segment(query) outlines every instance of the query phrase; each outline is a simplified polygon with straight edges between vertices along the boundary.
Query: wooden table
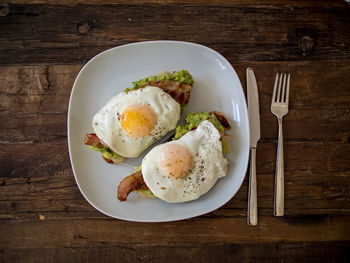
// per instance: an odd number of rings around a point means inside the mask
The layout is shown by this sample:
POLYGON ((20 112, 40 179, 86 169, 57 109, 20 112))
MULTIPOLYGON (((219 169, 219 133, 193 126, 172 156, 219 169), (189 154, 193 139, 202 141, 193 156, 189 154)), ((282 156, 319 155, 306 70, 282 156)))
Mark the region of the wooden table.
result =
POLYGON ((200 0, 167 1, 159 0, 148 1, 124 0, 112 5, 109 1, 85 0, 81 1, 65 0, 62 5, 56 5, 54 0, 15 0, 0 4, 0 191, 0 262, 242 262, 246 261, 299 262, 350 262, 350 5, 344 1, 213 0, 210 4, 200 0), (247 193, 246 179, 235 197, 218 210, 196 218, 177 222, 161 223, 133 223, 110 218, 97 211, 84 199, 77 186, 71 169, 67 147, 66 128, 68 100, 74 79, 84 64, 95 55, 109 48, 132 42, 157 39, 181 40, 199 43, 217 50, 231 62, 239 76, 245 89, 245 70, 247 66, 254 68, 258 82, 261 107, 262 138, 258 145, 257 160, 259 224, 254 227, 246 225, 247 193), (286 216, 278 218, 273 216, 273 189, 277 135, 277 121, 270 111, 271 94, 275 73, 284 71, 292 73, 290 111, 284 120, 285 150, 285 180, 286 216))

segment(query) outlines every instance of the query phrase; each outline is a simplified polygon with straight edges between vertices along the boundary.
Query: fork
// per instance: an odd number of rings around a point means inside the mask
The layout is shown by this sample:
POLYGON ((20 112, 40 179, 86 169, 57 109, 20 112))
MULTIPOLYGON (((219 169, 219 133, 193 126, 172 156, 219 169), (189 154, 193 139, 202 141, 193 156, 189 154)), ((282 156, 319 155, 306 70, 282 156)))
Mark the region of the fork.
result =
POLYGON ((275 80, 272 98, 271 107, 271 112, 277 117, 278 121, 279 128, 278 137, 278 143, 276 163, 275 183, 274 196, 274 216, 284 216, 284 171, 283 148, 283 140, 282 123, 282 119, 288 112, 289 95, 290 79, 290 74, 285 73, 281 74, 277 73, 275 80))

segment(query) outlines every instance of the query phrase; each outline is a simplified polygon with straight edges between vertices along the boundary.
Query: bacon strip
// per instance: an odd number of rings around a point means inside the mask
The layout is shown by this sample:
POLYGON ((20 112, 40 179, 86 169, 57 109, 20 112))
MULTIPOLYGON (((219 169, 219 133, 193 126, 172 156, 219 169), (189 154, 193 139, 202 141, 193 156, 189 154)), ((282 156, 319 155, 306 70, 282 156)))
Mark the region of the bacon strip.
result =
POLYGON ((223 113, 217 111, 213 111, 209 113, 213 114, 214 114, 214 115, 222 125, 224 128, 225 129, 230 129, 231 127, 227 119, 224 115, 223 113))
POLYGON ((178 103, 182 104, 186 104, 189 102, 190 98, 190 94, 192 89, 192 85, 186 84, 180 82, 168 80, 163 80, 165 81, 150 81, 146 84, 149 86, 155 86, 160 88, 165 92, 172 96, 178 103))
POLYGON ((115 162, 111 159, 108 159, 103 156, 101 157, 108 163, 112 164, 115 162))
POLYGON ((103 148, 104 146, 102 142, 95 133, 88 133, 90 134, 86 134, 84 138, 84 144, 94 146, 99 148, 103 148))
POLYGON ((131 192, 134 190, 147 190, 148 188, 143 179, 141 171, 134 173, 124 178, 120 183, 118 187, 118 191, 117 196, 120 201, 126 201, 129 194, 131 192))
MULTIPOLYGON (((105 147, 102 141, 102 140, 99 139, 97 135, 93 133, 88 133, 90 134, 86 134, 84 138, 84 144, 94 146, 102 149, 103 148, 105 147)), ((108 163, 112 163, 111 164, 115 163, 119 163, 123 161, 124 159, 124 157, 121 157, 117 159, 119 160, 109 159, 105 158, 102 154, 102 158, 108 163)))

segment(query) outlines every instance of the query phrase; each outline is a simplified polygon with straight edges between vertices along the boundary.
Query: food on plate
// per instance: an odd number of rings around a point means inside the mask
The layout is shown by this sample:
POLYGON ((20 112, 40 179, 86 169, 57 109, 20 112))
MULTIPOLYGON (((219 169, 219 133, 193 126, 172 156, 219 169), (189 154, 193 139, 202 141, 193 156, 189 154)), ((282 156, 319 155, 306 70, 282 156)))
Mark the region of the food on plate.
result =
POLYGON ((126 158, 137 157, 147 148, 175 128, 180 118, 181 110, 188 104, 192 87, 194 82, 189 72, 185 70, 181 70, 173 73, 166 72, 133 82, 133 87, 125 90, 109 100, 94 116, 92 124, 94 133, 86 134, 84 141, 92 150, 99 151, 104 159, 110 163, 120 163, 126 158))
POLYGON ((114 152, 124 157, 137 157, 147 148, 153 143, 175 128, 180 118, 181 107, 173 98, 158 87, 150 86, 127 92, 123 92, 114 97, 94 116, 92 125, 95 133, 98 138, 114 152))
POLYGON ((119 163, 123 162, 125 158, 116 153, 111 150, 106 146, 104 144, 97 136, 96 134, 86 134, 84 140, 85 145, 90 145, 90 149, 100 152, 104 160, 109 163, 119 163))
POLYGON ((198 198, 209 191, 215 184, 218 179, 224 177, 227 172, 228 160, 224 157, 223 148, 224 143, 225 131, 231 127, 225 117, 221 112, 211 112, 191 113, 186 118, 187 125, 176 127, 176 133, 172 141, 156 146, 144 157, 141 166, 137 167, 136 171, 121 181, 118 188, 118 199, 126 202, 128 194, 134 191, 148 197, 156 197, 170 203, 177 203, 190 201, 198 198))
POLYGON ((132 82, 132 89, 127 89, 124 91, 129 91, 134 90, 148 86, 153 86, 161 88, 165 92, 169 94, 173 98, 180 104, 182 108, 185 108, 189 101, 190 97, 191 90, 194 83, 193 79, 190 73, 186 70, 181 70, 173 73, 172 74, 166 71, 158 73, 157 75, 148 77, 137 81, 132 82))
POLYGON ((142 196, 146 198, 156 198, 153 194, 149 189, 145 183, 142 176, 141 170, 141 166, 134 173, 124 178, 120 183, 118 189, 118 199, 121 201, 126 201, 128 196, 130 192, 134 191, 139 193, 142 196))

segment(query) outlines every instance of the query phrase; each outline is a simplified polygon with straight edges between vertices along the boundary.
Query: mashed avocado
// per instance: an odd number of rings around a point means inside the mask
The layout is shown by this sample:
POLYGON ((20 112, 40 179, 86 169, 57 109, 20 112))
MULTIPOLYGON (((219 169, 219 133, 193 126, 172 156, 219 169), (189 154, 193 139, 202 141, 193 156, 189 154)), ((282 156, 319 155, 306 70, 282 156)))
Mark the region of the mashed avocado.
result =
POLYGON ((230 149, 227 139, 226 141, 224 137, 222 140, 222 151, 224 155, 227 154, 229 154, 231 152, 230 149))
POLYGON ((135 172, 140 172, 142 168, 142 164, 139 165, 135 167, 135 172))
POLYGON ((181 113, 182 112, 186 109, 188 104, 180 104, 181 109, 181 113))
POLYGON ((152 190, 147 189, 149 190, 133 190, 133 192, 135 192, 139 194, 144 198, 158 198, 150 191, 152 190))
MULTIPOLYGON (((156 197, 152 192, 152 191, 148 189, 147 190, 143 189, 139 189, 141 190, 133 190, 133 192, 137 192, 138 193, 144 198, 156 198, 156 197)), ((139 165, 135 167, 135 172, 137 172, 141 171, 142 167, 142 164, 139 165)))
POLYGON ((123 157, 109 149, 109 148, 105 146, 102 148, 101 148, 94 146, 90 146, 90 150, 91 148, 92 150, 100 152, 104 158, 111 160, 112 159, 125 158, 123 157))
POLYGON ((176 127, 176 133, 173 139, 174 140, 178 139, 186 133, 197 127, 201 122, 205 120, 209 120, 218 130, 220 133, 224 133, 224 128, 219 121, 208 112, 200 112, 196 113, 191 113, 186 116, 186 123, 188 123, 184 126, 180 126, 182 125, 176 127))
POLYGON ((123 91, 127 92, 133 90, 135 90, 146 85, 147 85, 148 82, 153 81, 162 81, 167 80, 178 81, 185 84, 193 85, 194 81, 190 73, 186 70, 180 70, 172 73, 166 72, 164 72, 160 73, 154 76, 150 76, 146 78, 136 81, 132 82, 132 88, 128 88, 123 91))

